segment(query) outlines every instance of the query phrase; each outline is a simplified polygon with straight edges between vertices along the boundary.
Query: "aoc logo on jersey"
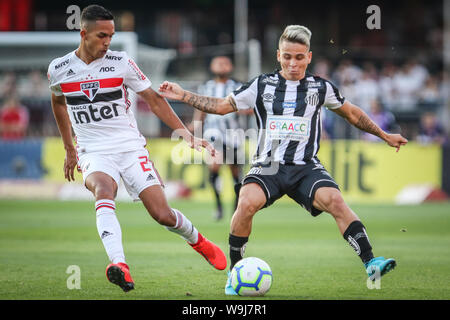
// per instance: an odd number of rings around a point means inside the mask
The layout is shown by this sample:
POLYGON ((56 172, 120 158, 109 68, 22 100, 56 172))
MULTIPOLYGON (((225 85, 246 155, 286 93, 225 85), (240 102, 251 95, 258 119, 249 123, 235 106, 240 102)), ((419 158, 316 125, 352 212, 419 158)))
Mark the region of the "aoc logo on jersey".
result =
POLYGON ((82 83, 80 84, 81 90, 86 97, 91 101, 93 101, 94 98, 98 91, 100 87, 100 85, 99 81, 95 81, 93 82, 88 82, 82 83))

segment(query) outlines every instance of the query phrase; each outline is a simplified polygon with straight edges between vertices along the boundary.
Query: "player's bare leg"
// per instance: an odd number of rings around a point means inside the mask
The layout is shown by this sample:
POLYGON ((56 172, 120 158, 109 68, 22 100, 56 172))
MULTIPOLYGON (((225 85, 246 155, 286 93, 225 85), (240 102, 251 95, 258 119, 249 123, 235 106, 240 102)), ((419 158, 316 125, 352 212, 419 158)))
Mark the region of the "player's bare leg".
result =
MULTIPOLYGON (((239 199, 236 210, 232 217, 229 238, 230 270, 231 270, 237 262, 243 258, 246 244, 252 229, 252 220, 257 211, 261 209, 266 202, 266 195, 259 185, 255 183, 250 183, 243 186, 240 190, 239 195, 239 199)), ((228 278, 225 287, 225 295, 237 295, 231 285, 230 271, 228 273, 228 278)))
POLYGON ((116 196, 118 187, 117 184, 113 178, 107 174, 102 172, 94 172, 88 176, 85 181, 85 184, 88 190, 92 192, 96 199, 96 201, 104 199, 114 200, 116 196))
POLYGON ((255 183, 250 183, 243 186, 242 187, 239 194, 239 201, 235 212, 232 217, 229 237, 230 253, 230 270, 236 262, 243 258, 245 246, 248 241, 248 238, 251 232, 253 218, 257 211, 261 209, 266 202, 266 198, 265 194, 259 185, 255 183))
POLYGON ((118 187, 114 179, 108 175, 102 172, 94 172, 86 178, 85 183, 86 187, 92 192, 96 200, 95 206, 96 208, 96 219, 97 229, 111 263, 106 267, 106 274, 109 281, 119 286, 126 292, 134 289, 134 282, 130 274, 128 265, 126 264, 122 241, 122 235, 120 225, 115 213, 115 199, 118 187))
POLYGON ((174 226, 176 222, 176 218, 172 212, 168 204, 164 193, 160 185, 154 185, 143 190, 139 195, 139 196, 148 212, 152 217, 155 221, 164 226, 174 226))
POLYGON ((240 190, 239 196, 239 200, 236 211, 233 215, 231 222, 231 234, 240 237, 247 237, 250 235, 252 226, 252 220, 257 211, 261 209, 266 202, 266 196, 263 190, 258 184, 254 183, 250 183, 243 186, 240 190))
POLYGON ((331 187, 322 187, 317 190, 314 197, 313 206, 320 210, 330 213, 335 219, 339 229, 345 240, 347 240, 361 259, 370 278, 377 270, 381 276, 393 269, 396 265, 396 261, 392 258, 388 259, 381 257, 374 258, 371 245, 365 228, 358 217, 345 202, 339 190, 331 187))
POLYGON ((222 270, 226 268, 226 257, 221 249, 202 235, 193 225, 189 219, 178 210, 170 207, 168 203, 162 187, 159 185, 153 185, 143 190, 139 195, 139 196, 150 215, 160 224, 166 227, 166 229, 179 235, 195 250, 203 256, 211 265, 217 269, 222 270))
POLYGON ((359 220, 358 216, 357 216, 345 202, 339 190, 335 188, 329 187, 322 187, 317 190, 314 197, 313 206, 318 209, 329 213, 333 216, 342 235, 344 234, 350 224, 354 221, 359 220))

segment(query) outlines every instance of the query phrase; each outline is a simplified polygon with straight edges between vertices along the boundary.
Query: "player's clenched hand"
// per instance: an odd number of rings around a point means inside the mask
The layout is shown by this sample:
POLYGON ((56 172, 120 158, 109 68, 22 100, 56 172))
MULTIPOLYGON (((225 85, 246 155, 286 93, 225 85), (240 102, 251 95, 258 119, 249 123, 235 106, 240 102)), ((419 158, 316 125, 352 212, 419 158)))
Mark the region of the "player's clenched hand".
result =
POLYGON ((397 152, 399 151, 400 147, 407 144, 408 140, 399 134, 388 134, 385 140, 388 145, 392 147, 395 147, 397 152))
POLYGON ((75 181, 74 174, 74 169, 77 164, 77 157, 76 150, 74 149, 68 149, 70 150, 66 150, 66 154, 64 162, 64 167, 63 167, 65 178, 69 181, 75 181))
POLYGON ((184 94, 184 90, 176 83, 168 82, 169 81, 165 81, 160 85, 159 90, 160 95, 168 99, 177 100, 182 100, 184 94))

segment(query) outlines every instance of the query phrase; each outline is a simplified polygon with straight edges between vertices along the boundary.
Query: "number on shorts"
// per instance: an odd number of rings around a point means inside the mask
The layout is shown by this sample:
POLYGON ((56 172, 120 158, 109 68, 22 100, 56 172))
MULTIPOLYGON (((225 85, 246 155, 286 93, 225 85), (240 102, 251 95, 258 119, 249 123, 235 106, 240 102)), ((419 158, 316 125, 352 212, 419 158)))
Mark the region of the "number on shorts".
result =
POLYGON ((142 156, 138 158, 143 161, 140 162, 140 164, 144 172, 149 171, 151 171, 151 165, 147 156, 142 156))

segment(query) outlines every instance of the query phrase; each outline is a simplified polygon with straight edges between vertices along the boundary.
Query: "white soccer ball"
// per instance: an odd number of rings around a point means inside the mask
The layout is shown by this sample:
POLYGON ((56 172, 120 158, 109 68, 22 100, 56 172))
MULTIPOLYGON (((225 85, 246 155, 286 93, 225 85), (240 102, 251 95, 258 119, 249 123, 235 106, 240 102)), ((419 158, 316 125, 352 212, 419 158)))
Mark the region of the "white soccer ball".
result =
POLYGON ((249 257, 243 259, 236 263, 231 272, 231 285, 238 295, 243 296, 262 296, 268 292, 272 284, 273 279, 272 272, 268 264, 260 258, 253 257, 249 257))

